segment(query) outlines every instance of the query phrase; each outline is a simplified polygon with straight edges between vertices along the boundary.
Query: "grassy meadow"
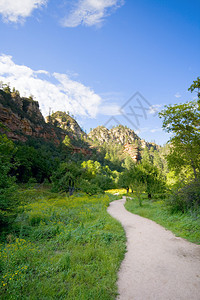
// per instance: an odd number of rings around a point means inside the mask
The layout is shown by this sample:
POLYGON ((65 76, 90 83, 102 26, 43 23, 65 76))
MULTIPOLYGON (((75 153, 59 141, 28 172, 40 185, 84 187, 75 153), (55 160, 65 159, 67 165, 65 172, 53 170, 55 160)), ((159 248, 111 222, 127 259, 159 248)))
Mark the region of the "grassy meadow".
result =
POLYGON ((94 299, 115 299, 117 294, 117 288, 116 283, 118 270, 125 253, 125 235, 122 226, 115 220, 109 216, 106 210, 111 200, 118 197, 110 195, 88 196, 85 194, 79 194, 69 197, 65 194, 56 194, 52 193, 47 190, 40 190, 30 189, 20 192, 21 204, 16 218, 10 234, 7 234, 6 243, 0 244, 0 278, 1 282, 0 299, 81 299, 85 300, 94 299))

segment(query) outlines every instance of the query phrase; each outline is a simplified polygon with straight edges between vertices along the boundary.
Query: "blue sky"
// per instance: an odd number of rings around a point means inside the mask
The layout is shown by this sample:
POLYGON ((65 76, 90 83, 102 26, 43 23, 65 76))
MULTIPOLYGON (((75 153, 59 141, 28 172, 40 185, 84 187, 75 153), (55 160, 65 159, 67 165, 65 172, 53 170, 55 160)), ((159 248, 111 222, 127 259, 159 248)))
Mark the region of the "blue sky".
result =
POLYGON ((0 31, 1 35, 0 54, 0 80, 16 87, 25 96, 33 95, 35 99, 39 101, 41 109, 44 115, 48 114, 50 108, 54 111, 59 110, 68 111, 76 117, 82 127, 89 132, 91 128, 101 125, 113 126, 119 123, 127 126, 135 130, 141 138, 163 144, 169 139, 169 135, 161 130, 162 122, 158 117, 156 111, 162 109, 164 105, 188 101, 193 99, 194 95, 186 91, 193 81, 199 76, 200 64, 199 54, 200 44, 200 20, 199 16, 200 4, 199 0, 162 0, 76 0, 72 1, 60 0, 0 0, 0 31))

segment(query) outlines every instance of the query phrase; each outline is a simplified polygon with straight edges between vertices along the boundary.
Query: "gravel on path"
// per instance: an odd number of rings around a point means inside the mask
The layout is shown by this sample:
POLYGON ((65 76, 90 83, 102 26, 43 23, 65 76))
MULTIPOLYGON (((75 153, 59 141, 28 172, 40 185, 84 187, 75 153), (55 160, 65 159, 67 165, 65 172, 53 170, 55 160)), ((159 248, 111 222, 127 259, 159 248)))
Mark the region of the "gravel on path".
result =
POLYGON ((108 208, 108 213, 122 224, 126 233, 127 241, 127 251, 124 259, 121 265, 118 276, 118 291, 119 293, 118 300, 200 300, 200 246, 196 245, 176 236, 161 226, 150 220, 131 213, 126 210, 124 206, 127 197, 123 197, 123 199, 111 202, 108 208))

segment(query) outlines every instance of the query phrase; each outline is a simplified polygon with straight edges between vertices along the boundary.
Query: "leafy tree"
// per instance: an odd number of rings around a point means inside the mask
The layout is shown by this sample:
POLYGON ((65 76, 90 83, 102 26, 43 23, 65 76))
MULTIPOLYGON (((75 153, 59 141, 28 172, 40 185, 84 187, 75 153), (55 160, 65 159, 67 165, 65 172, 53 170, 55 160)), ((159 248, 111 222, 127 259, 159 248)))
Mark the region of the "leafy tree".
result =
POLYGON ((161 158, 157 150, 155 150, 154 153, 153 161, 154 167, 155 165, 158 169, 162 170, 163 168, 163 166, 161 158))
POLYGON ((129 171, 130 175, 130 188, 132 189, 132 193, 134 191, 139 202, 139 206, 142 206, 142 192, 143 194, 146 190, 146 185, 144 173, 143 168, 142 170, 141 165, 138 165, 133 168, 135 169, 132 169, 129 171))
POLYGON ((12 141, 11 141, 4 135, 0 135, 0 223, 3 224, 8 222, 9 218, 9 214, 12 213, 17 203, 17 202, 14 196, 14 192, 16 192, 15 178, 10 175, 10 171, 12 166, 12 159, 14 154, 16 150, 14 145, 12 141))
POLYGON ((135 166, 135 164, 133 160, 130 156, 127 156, 124 161, 123 167, 128 170, 130 170, 134 168, 135 166))
POLYGON ((63 144, 68 147, 71 148, 72 146, 70 137, 67 135, 66 135, 63 141, 63 144))
POLYGON ((119 177, 118 184, 118 186, 126 189, 128 194, 129 190, 129 189, 131 185, 132 179, 131 175, 130 170, 125 170, 123 173, 122 171, 119 177))
MULTIPOLYGON (((197 211, 200 204, 199 201, 200 181, 199 183, 200 167, 200 95, 199 91, 200 87, 200 78, 198 77, 189 88, 192 93, 198 88, 198 100, 191 101, 183 104, 170 105, 160 113, 160 117, 164 118, 163 127, 166 131, 172 133, 173 135, 170 140, 170 151, 167 157, 168 164, 170 169, 176 171, 175 175, 179 174, 179 185, 176 180, 173 183, 176 188, 172 193, 171 197, 168 203, 171 207, 173 211, 179 210, 183 212, 189 210, 193 210, 197 211), (184 176, 184 180, 182 184, 181 180, 181 176, 184 176)), ((172 179, 168 177, 168 181, 172 179)))
POLYGON ((42 147, 38 149, 33 148, 35 147, 24 145, 19 145, 14 157, 14 159, 17 165, 17 167, 14 171, 19 182, 23 182, 24 183, 28 182, 30 178, 34 178, 36 179, 38 183, 42 183, 46 177, 50 182, 50 177, 52 174, 55 164, 51 156, 48 155, 45 151, 46 148, 42 147))
POLYGON ((148 163, 148 164, 152 163, 152 158, 149 152, 149 149, 146 147, 145 147, 142 152, 142 162, 144 163, 148 163))
POLYGON ((85 171, 84 178, 90 180, 94 178, 95 178, 96 175, 101 173, 102 169, 101 164, 97 161, 87 160, 89 161, 84 161, 81 166, 82 166, 82 167, 85 171))
POLYGON ((187 90, 192 92, 196 90, 197 88, 198 90, 197 94, 199 99, 200 99, 200 77, 197 77, 197 80, 193 81, 193 84, 188 88, 189 89, 187 90))
POLYGON ((81 181, 81 175, 82 177, 83 170, 80 165, 79 165, 74 162, 71 162, 67 163, 61 163, 59 167, 56 172, 55 171, 52 177, 53 191, 62 191, 69 192, 70 195, 72 195, 75 189, 78 188, 79 184, 80 179, 81 181))
POLYGON ((114 184, 112 178, 110 176, 101 174, 97 174, 95 178, 91 180, 91 183, 96 184, 100 189, 104 191, 105 190, 111 189, 114 188, 114 184))
POLYGON ((151 199, 153 194, 158 194, 164 191, 165 189, 165 181, 161 173, 157 167, 152 164, 147 163, 143 163, 138 167, 140 167, 142 174, 143 180, 146 186, 145 190, 147 194, 149 199, 151 199))
POLYGON ((3 84, 3 91, 8 94, 12 94, 11 93, 10 85, 8 84, 3 84))
POLYGON ((80 190, 86 193, 91 196, 91 195, 100 194, 104 192, 103 189, 100 188, 97 184, 92 182, 91 180, 91 182, 85 179, 81 179, 81 180, 78 187, 79 187, 80 190))
POLYGON ((179 104, 166 106, 166 109, 160 113, 160 117, 164 119, 163 122, 163 126, 164 130, 168 132, 173 134, 170 140, 171 145, 170 152, 167 158, 170 168, 175 169, 180 172, 182 168, 187 167, 192 170, 194 176, 196 179, 200 171, 200 122, 199 124, 200 116, 200 107, 196 101, 192 101, 183 104, 179 104))

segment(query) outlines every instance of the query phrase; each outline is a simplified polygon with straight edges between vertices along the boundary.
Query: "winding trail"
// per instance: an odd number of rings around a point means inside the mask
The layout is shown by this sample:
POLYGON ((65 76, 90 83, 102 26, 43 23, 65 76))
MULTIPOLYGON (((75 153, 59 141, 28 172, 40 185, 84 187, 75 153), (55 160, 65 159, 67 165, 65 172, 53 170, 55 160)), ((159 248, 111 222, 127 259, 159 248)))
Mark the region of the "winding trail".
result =
POLYGON ((190 243, 183 239, 176 237, 169 231, 152 221, 129 212, 123 207, 127 197, 122 197, 124 199, 111 202, 108 211, 111 216, 120 221, 125 230, 127 239, 127 252, 121 265, 118 277, 118 289, 119 295, 117 299, 122 300, 200 300, 200 246, 190 243))

